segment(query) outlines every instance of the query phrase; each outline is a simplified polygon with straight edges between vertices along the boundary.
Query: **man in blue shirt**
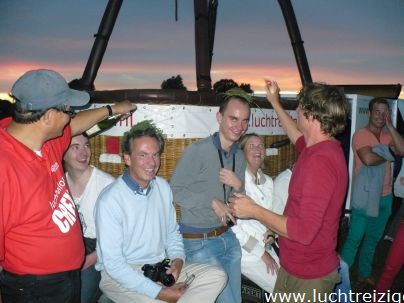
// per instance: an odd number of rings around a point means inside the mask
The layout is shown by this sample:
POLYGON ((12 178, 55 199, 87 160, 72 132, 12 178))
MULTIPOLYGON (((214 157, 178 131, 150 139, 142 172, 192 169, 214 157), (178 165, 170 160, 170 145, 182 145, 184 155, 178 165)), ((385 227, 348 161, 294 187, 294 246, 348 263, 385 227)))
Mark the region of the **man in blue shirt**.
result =
POLYGON ((122 144, 122 150, 127 168, 126 172, 102 192, 98 198, 95 211, 97 239, 97 250, 98 262, 95 268, 101 271, 100 289, 113 301, 123 303, 128 302, 214 302, 226 283, 226 275, 220 268, 203 264, 184 264, 185 256, 182 238, 176 221, 175 212, 172 202, 172 192, 167 182, 156 175, 160 165, 160 155, 164 146, 164 142, 161 132, 145 120, 142 127, 135 125, 129 132, 125 133, 122 144), (165 272, 174 276, 176 283, 171 286, 165 286, 146 277, 142 271, 142 267, 146 264, 155 264, 167 258, 171 259, 171 265, 165 272), (193 275, 195 278, 191 285, 184 281, 193 275))

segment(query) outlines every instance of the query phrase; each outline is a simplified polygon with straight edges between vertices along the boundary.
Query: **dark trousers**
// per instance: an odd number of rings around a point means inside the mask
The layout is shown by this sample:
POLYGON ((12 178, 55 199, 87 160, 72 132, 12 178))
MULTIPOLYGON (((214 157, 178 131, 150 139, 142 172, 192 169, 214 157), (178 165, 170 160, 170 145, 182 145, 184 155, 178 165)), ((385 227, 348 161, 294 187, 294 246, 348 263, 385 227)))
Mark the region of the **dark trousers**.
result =
POLYGON ((38 303, 80 303, 80 270, 71 271, 45 275, 18 275, 4 271, 0 272, 0 285, 2 301, 4 303, 29 303, 33 302, 38 303))

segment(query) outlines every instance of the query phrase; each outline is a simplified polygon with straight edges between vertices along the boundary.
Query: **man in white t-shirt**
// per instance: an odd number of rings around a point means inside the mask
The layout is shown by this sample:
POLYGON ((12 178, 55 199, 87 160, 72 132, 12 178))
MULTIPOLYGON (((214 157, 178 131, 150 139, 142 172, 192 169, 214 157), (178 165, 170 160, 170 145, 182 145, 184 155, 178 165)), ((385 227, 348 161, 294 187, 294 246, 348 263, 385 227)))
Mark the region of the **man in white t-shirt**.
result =
POLYGON ((97 258, 95 249, 96 245, 96 236, 94 215, 93 214, 96 201, 101 190, 114 181, 114 177, 91 165, 89 165, 91 153, 89 140, 87 136, 82 134, 72 137, 70 145, 64 156, 64 163, 66 174, 66 179, 75 204, 78 210, 82 227, 84 239, 86 256, 85 261, 82 267, 81 278, 81 303, 96 303, 101 294, 99 283, 101 278, 100 273, 94 267, 97 258))

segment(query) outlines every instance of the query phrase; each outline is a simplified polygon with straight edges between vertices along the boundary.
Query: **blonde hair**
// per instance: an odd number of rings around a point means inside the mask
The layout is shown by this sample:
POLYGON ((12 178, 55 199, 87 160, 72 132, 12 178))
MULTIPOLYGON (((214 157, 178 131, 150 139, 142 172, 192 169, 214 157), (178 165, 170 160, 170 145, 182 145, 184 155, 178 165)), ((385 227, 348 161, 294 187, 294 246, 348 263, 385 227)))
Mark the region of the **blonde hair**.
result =
MULTIPOLYGON (((240 138, 239 142, 239 146, 242 151, 243 149, 244 155, 246 151, 246 144, 249 139, 255 137, 259 138, 263 143, 265 146, 264 138, 261 136, 255 133, 247 133, 249 134, 245 134, 240 138)), ((260 167, 263 171, 266 167, 265 166, 265 161, 263 161, 260 167)))
POLYGON ((246 142, 251 138, 254 137, 260 138, 262 142, 264 142, 263 137, 255 133, 247 133, 249 134, 245 134, 240 138, 239 142, 239 146, 241 150, 245 151, 246 142))

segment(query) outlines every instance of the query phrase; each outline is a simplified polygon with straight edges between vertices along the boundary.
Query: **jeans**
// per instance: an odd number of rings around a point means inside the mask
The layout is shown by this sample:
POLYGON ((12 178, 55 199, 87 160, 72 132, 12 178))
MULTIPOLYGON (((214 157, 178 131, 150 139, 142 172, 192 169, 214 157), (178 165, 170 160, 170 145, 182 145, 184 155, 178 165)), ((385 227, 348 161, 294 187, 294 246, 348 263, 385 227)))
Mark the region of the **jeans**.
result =
POLYGON ((102 294, 100 289, 99 288, 99 284, 101 277, 100 272, 95 269, 94 265, 89 267, 81 272, 81 303, 96 303, 102 294))
POLYGON ((350 303, 350 293, 351 287, 349 271, 349 267, 347 263, 343 260, 340 257, 340 265, 338 270, 341 280, 335 287, 335 293, 340 294, 346 294, 346 297, 342 295, 339 297, 341 303, 350 303))
POLYGON ((189 263, 203 263, 215 265, 223 269, 228 277, 228 282, 226 286, 218 297, 215 303, 241 303, 241 250, 239 242, 234 233, 230 229, 220 236, 197 239, 184 239, 184 246, 186 254, 186 261, 189 263))
POLYGON ((49 277, 45 276, 23 275, 10 274, 3 271, 0 274, 0 285, 2 301, 4 303, 80 303, 80 270, 76 270, 49 277))
POLYGON ((358 276, 366 278, 371 276, 373 259, 375 253, 376 247, 384 232, 386 225, 391 213, 392 203, 392 194, 390 194, 380 198, 379 209, 379 215, 376 217, 368 217, 365 210, 352 209, 351 220, 347 237, 341 251, 341 258, 351 267, 355 260, 356 255, 362 241, 363 241, 360 249, 359 258, 358 276))

